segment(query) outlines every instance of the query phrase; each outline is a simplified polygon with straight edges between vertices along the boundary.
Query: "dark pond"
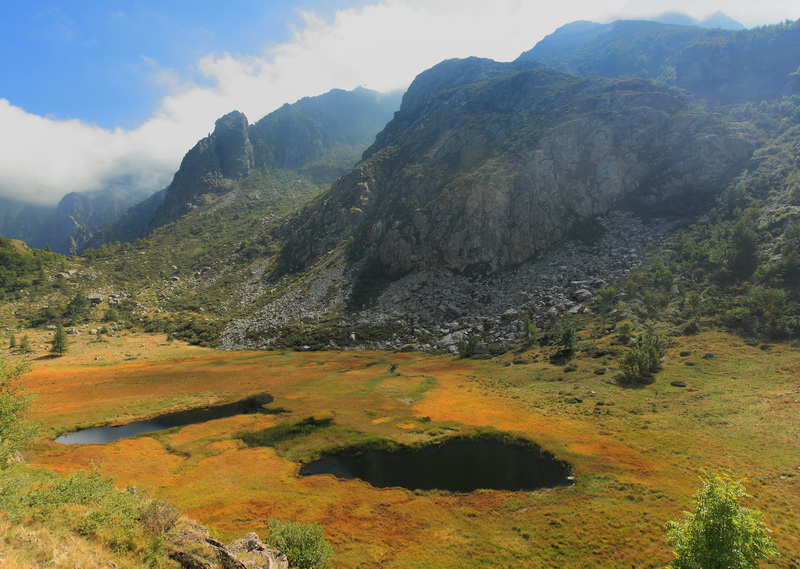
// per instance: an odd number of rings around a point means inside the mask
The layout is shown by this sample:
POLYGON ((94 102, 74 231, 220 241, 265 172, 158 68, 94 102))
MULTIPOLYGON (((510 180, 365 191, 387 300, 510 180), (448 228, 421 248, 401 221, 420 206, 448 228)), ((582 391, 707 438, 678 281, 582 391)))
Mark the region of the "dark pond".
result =
POLYGON ((113 426, 90 428, 62 435, 55 439, 55 442, 63 444, 102 444, 146 433, 158 431, 175 427, 179 427, 242 414, 259 413, 269 412, 262 407, 273 401, 273 397, 266 394, 261 394, 236 402, 210 407, 194 409, 161 415, 145 421, 135 422, 120 426, 113 426))
POLYGON ((414 490, 427 490, 438 489, 453 492, 469 492, 479 489, 492 489, 516 491, 526 491, 559 486, 571 485, 573 481, 570 467, 529 441, 508 436, 483 435, 476 437, 453 437, 441 442, 418 447, 400 446, 395 450, 365 447, 354 447, 330 454, 324 454, 318 459, 303 465, 300 470, 301 475, 331 474, 344 479, 358 478, 380 488, 396 486, 414 490))

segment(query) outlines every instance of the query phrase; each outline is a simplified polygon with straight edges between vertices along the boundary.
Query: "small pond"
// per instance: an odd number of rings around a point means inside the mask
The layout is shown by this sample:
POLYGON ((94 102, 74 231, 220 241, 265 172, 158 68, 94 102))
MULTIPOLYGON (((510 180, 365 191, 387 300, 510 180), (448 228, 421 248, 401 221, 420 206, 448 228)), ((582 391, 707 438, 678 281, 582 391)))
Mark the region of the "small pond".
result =
POLYGON ((530 441, 503 435, 488 434, 470 437, 453 437, 440 442, 419 446, 398 446, 389 450, 372 445, 347 448, 336 453, 324 454, 318 459, 303 465, 300 470, 301 475, 331 474, 344 479, 359 478, 378 488, 401 487, 413 490, 441 490, 462 493, 483 489, 527 491, 573 484, 572 472, 569 465, 557 459, 530 441))
POLYGON ((62 435, 55 439, 55 442, 63 444, 102 444, 147 433, 229 417, 242 414, 261 413, 269 412, 263 406, 273 401, 273 397, 266 394, 261 394, 236 402, 216 406, 193 409, 161 415, 145 421, 135 422, 120 426, 112 426, 89 428, 62 435))

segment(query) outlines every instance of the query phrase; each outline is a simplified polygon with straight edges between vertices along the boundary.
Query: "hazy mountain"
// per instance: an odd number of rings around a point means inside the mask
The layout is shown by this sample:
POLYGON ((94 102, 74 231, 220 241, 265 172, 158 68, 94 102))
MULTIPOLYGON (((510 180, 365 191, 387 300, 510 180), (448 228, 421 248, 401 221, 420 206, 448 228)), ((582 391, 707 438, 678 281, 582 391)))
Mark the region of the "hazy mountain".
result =
POLYGON ((316 97, 307 97, 291 105, 287 104, 250 126, 243 113, 234 111, 217 120, 213 133, 201 140, 187 153, 166 192, 163 201, 149 223, 150 230, 177 219, 192 208, 203 204, 208 196, 223 194, 231 190, 230 181, 245 179, 252 173, 279 170, 293 171, 317 184, 329 184, 352 166, 377 133, 390 119, 398 104, 398 98, 359 88, 352 91, 334 90, 316 97))
POLYGON ((800 84, 796 73, 800 56, 800 21, 740 31, 671 25, 645 21, 619 21, 608 24, 599 24, 583 21, 565 25, 543 39, 536 46, 519 57, 519 61, 536 61, 562 71, 587 76, 636 76, 683 88, 709 101, 725 104, 749 101, 773 100, 800 93, 800 84))
POLYGON ((27 203, 0 196, 0 235, 24 241, 32 247, 42 248, 52 242, 52 237, 50 232, 56 212, 56 206, 52 206, 27 203))
POLYGON ((716 28, 730 30, 740 30, 745 29, 744 25, 728 16, 720 11, 718 11, 700 20, 692 17, 680 12, 667 12, 649 20, 660 23, 684 26, 695 26, 705 28, 716 28))
POLYGON ((202 204, 205 196, 226 192, 227 180, 246 178, 252 170, 292 170, 319 185, 329 184, 353 165, 399 106, 399 94, 385 95, 361 88, 350 91, 335 90, 317 97, 307 97, 293 104, 287 104, 250 126, 242 113, 234 112, 219 120, 213 133, 199 142, 185 157, 170 187, 145 198, 139 193, 131 194, 124 179, 116 181, 113 186, 100 191, 68 194, 55 206, 28 204, 0 197, 0 234, 25 241, 35 247, 49 246, 56 252, 73 253, 111 241, 131 241, 146 234, 148 230, 174 220, 194 206, 202 204))
POLYGON ((111 187, 93 192, 79 193, 73 192, 66 195, 54 206, 31 204, 16 202, 7 198, 0 198, 0 203, 3 207, 0 216, 0 235, 22 240, 32 247, 41 248, 48 246, 54 251, 65 254, 76 253, 80 248, 92 229, 116 220, 130 207, 143 198, 139 193, 131 194, 123 180, 111 187))

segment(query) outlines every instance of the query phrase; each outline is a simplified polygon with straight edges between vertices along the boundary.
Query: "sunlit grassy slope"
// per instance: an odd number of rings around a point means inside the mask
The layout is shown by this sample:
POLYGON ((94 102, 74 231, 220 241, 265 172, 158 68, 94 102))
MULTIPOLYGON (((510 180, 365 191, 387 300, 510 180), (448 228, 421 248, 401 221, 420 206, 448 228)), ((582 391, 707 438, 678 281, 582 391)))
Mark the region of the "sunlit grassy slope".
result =
POLYGON ((616 365, 612 356, 576 358, 577 371, 567 372, 538 353, 510 354, 486 362, 410 353, 321 352, 305 353, 214 352, 144 335, 109 338, 108 343, 74 343, 64 358, 35 360, 24 386, 37 394, 36 415, 44 431, 27 457, 35 464, 65 472, 97 465, 121 484, 139 486, 213 528, 226 539, 264 530, 268 517, 322 522, 336 550, 336 568, 506 567, 665 567, 671 556, 664 540, 665 523, 688 508, 702 471, 729 470, 734 477, 745 477, 751 506, 762 510, 782 554, 768 566, 790 568, 800 564, 800 354, 789 345, 749 345, 728 334, 712 332, 677 340, 653 384, 640 389, 621 388, 610 379, 613 372, 594 373, 616 365), (574 466, 577 483, 571 487, 525 493, 486 490, 464 495, 374 488, 359 480, 341 481, 330 476, 298 477, 299 462, 335 445, 379 435, 407 443, 483 428, 497 429, 529 438, 574 466), (99 446, 63 446, 50 442, 58 433, 81 426, 122 422, 179 409, 236 399, 260 392, 269 392, 287 413, 239 416, 99 446), (278 444, 276 448, 246 448, 236 435, 311 416, 334 419, 332 426, 278 444), (687 387, 671 386, 680 379, 687 387))

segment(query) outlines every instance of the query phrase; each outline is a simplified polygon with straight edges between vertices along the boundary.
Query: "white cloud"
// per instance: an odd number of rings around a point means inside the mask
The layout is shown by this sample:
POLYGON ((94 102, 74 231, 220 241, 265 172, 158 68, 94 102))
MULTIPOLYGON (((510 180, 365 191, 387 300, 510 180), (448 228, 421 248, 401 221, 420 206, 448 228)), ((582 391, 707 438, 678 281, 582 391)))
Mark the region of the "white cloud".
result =
MULTIPOLYGON (((328 21, 311 12, 302 13, 302 24, 294 29, 290 42, 266 48, 262 54, 236 55, 214 52, 197 61, 195 70, 204 80, 194 83, 179 79, 191 74, 162 68, 150 60, 153 80, 169 91, 154 116, 134 130, 106 130, 77 121, 60 121, 32 115, 0 98, 0 122, 6 135, 0 139, 0 195, 13 195, 29 201, 54 202, 68 192, 98 189, 115 177, 133 176, 135 189, 154 191, 168 184, 184 153, 200 138, 212 130, 215 119, 236 108, 255 121, 282 104, 337 88, 350 89, 360 85, 383 91, 405 88, 415 75, 444 59, 475 55, 504 61, 515 58, 557 27, 577 19, 604 21, 621 12, 651 9, 657 14, 680 6, 680 0, 656 3, 646 0, 607 2, 592 0, 568 0, 546 3, 530 0, 386 0, 381 3, 339 11, 328 21)), ((707 0, 685 0, 687 12, 703 16, 720 8, 747 24, 760 23, 747 16, 750 0, 730 0, 724 3, 707 0)), ((800 16, 793 0, 776 0, 773 11, 760 1, 759 12, 773 14, 775 20, 800 16)))
POLYGON ((152 184, 164 183, 164 173, 173 168, 174 159, 151 152, 151 142, 141 137, 142 131, 106 130, 75 120, 58 121, 30 114, 12 105, 6 99, 0 99, 0 122, 3 126, 4 136, 0 138, 0 194, 35 203, 52 203, 70 191, 86 191, 99 189, 106 180, 131 174, 137 182, 132 190, 140 193, 145 189, 155 189, 152 184))

